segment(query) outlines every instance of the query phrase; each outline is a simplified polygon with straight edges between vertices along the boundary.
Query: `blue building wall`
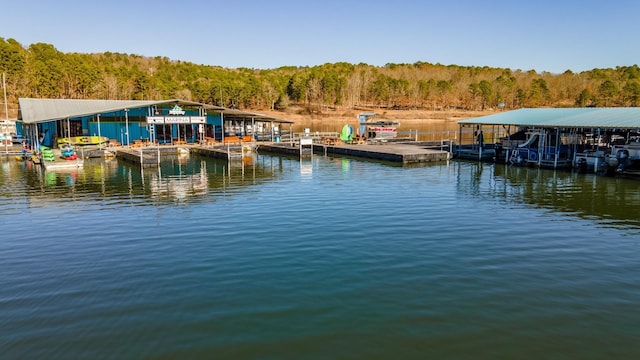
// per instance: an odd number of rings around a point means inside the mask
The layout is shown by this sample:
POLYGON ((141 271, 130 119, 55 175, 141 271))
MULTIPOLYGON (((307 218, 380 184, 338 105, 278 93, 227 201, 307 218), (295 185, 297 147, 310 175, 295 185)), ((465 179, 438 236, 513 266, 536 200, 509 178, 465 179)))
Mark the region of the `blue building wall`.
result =
MULTIPOLYGON (((104 113, 100 114, 99 130, 98 125, 97 116, 89 116, 69 119, 73 123, 81 122, 82 128, 82 135, 103 136, 117 140, 123 144, 127 143, 126 133, 127 128, 126 124, 128 116, 129 143, 130 141, 150 138, 149 126, 146 122, 146 118, 149 114, 149 108, 140 108, 136 109, 130 109, 125 115, 125 111, 120 111, 104 113)), ((67 135, 66 125, 61 125, 60 129, 57 128, 56 121, 37 124, 39 134, 45 134, 43 144, 49 146, 54 145, 56 133, 67 135)), ((222 119, 220 114, 206 114, 206 120, 207 132, 215 133, 217 127, 222 126, 222 119)), ((191 124, 193 136, 188 141, 198 141, 198 124, 191 124)), ((24 135, 23 122, 16 122, 16 131, 18 135, 24 135)), ((177 125, 171 125, 171 137, 174 138, 178 137, 178 129, 177 125)), ((198 111, 191 111, 187 110, 185 115, 190 116, 199 116, 198 111)), ((161 129, 158 125, 156 130, 161 129)), ((182 139, 185 134, 181 134, 182 139)), ((167 109, 161 109, 162 112, 167 109)))
POLYGON ((44 145, 48 147, 53 147, 54 145, 54 134, 56 133, 56 129, 55 122, 50 122, 48 123, 44 123, 39 125, 38 130, 40 136, 43 136, 42 145, 44 145))
MULTIPOLYGON (((100 135, 117 140, 123 144, 127 144, 126 133, 126 120, 123 112, 107 113, 101 115, 100 128, 100 135)), ((129 141, 150 138, 149 126, 146 122, 146 112, 140 116, 133 115, 131 110, 128 115, 129 119, 129 141)), ((88 129, 90 135, 98 136, 98 125, 97 118, 91 118, 91 120, 83 121, 83 130, 88 129)), ((216 126, 220 126, 222 122, 220 114, 208 114, 206 117, 206 125, 216 126)), ((198 131, 198 124, 192 124, 192 135, 188 140, 191 141, 197 141, 198 131)), ((171 138, 178 138, 178 128, 176 124, 171 127, 171 138)), ((161 126, 151 125, 156 127, 156 135, 161 134, 161 126)), ((188 116, 197 116, 196 112, 191 113, 187 112, 188 116)), ((185 134, 181 134, 182 139, 185 134)))

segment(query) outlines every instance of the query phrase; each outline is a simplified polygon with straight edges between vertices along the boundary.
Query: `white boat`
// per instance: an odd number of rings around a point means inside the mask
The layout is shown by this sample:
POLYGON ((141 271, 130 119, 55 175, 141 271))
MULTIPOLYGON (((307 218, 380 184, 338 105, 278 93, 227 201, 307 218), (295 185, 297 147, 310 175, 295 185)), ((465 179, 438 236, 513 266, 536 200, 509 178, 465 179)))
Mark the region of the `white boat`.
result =
POLYGON ((573 162, 574 169, 581 172, 600 172, 606 170, 608 162, 607 158, 609 154, 603 150, 592 151, 590 150, 586 150, 575 154, 575 158, 573 162))
POLYGON ((67 160, 45 161, 40 161, 46 170, 58 170, 67 169, 82 168, 85 162, 81 159, 77 159, 73 160, 67 160))
POLYGON ((397 138, 397 128, 400 124, 399 122, 391 120, 379 118, 376 113, 359 113, 360 125, 360 134, 365 135, 367 139, 378 140, 385 140, 397 138))

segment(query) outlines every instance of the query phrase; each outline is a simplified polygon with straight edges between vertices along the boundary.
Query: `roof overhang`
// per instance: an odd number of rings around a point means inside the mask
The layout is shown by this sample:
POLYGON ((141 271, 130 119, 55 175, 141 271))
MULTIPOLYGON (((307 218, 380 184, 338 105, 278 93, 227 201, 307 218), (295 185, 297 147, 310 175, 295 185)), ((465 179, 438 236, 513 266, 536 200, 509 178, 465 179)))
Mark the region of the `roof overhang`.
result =
POLYGON ((99 114, 153 106, 170 105, 175 105, 197 107, 202 108, 209 111, 221 113, 233 119, 252 119, 262 121, 267 121, 285 123, 292 123, 292 121, 278 119, 264 115, 195 102, 178 99, 162 100, 92 100, 66 99, 51 99, 19 98, 19 115, 18 120, 26 124, 33 124, 71 118, 75 118, 99 114))
POLYGON ((265 115, 262 114, 246 112, 234 109, 226 109, 221 111, 223 115, 226 120, 240 120, 244 121, 250 119, 250 120, 271 122, 282 123, 286 123, 290 124, 295 122, 288 120, 280 119, 265 115))
POLYGON ((469 119, 459 121, 458 124, 465 125, 509 125, 535 127, 562 128, 602 128, 633 129, 640 128, 640 108, 636 107, 623 107, 619 108, 541 108, 535 109, 527 108, 469 119))
POLYGON ((184 106, 202 107, 209 110, 222 110, 223 108, 213 106, 179 99, 161 100, 92 100, 66 99, 51 99, 19 98, 19 115, 18 120, 26 124, 38 123, 70 118, 74 118, 129 109, 141 108, 160 105, 173 104, 184 106))

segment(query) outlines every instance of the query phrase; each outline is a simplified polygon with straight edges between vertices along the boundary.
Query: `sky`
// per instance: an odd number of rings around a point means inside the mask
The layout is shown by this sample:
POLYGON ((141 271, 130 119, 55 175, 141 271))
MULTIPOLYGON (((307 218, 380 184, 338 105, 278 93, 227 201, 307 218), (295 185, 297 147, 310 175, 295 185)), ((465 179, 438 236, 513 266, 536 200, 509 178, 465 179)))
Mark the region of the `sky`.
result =
POLYGON ((171 59, 230 68, 274 69, 283 66, 311 66, 340 62, 375 65, 425 62, 448 65, 501 67, 517 70, 557 73, 640 64, 640 0, 536 0, 484 0, 361 0, 297 0, 227 0, 130 1, 62 0, 54 1, 0 0, 0 38, 13 38, 25 47, 35 43, 50 43, 62 52, 92 53, 113 52, 171 59))

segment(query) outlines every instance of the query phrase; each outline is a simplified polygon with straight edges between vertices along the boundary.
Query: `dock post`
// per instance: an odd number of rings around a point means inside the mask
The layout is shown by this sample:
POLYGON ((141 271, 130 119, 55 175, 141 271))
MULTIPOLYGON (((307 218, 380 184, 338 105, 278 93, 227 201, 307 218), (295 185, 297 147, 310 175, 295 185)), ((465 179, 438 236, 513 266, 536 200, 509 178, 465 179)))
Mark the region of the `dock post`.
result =
POLYGON ((310 152, 310 155, 312 158, 313 154, 313 140, 311 137, 305 136, 306 137, 301 137, 299 140, 299 155, 301 159, 304 155, 304 150, 308 148, 310 152))

